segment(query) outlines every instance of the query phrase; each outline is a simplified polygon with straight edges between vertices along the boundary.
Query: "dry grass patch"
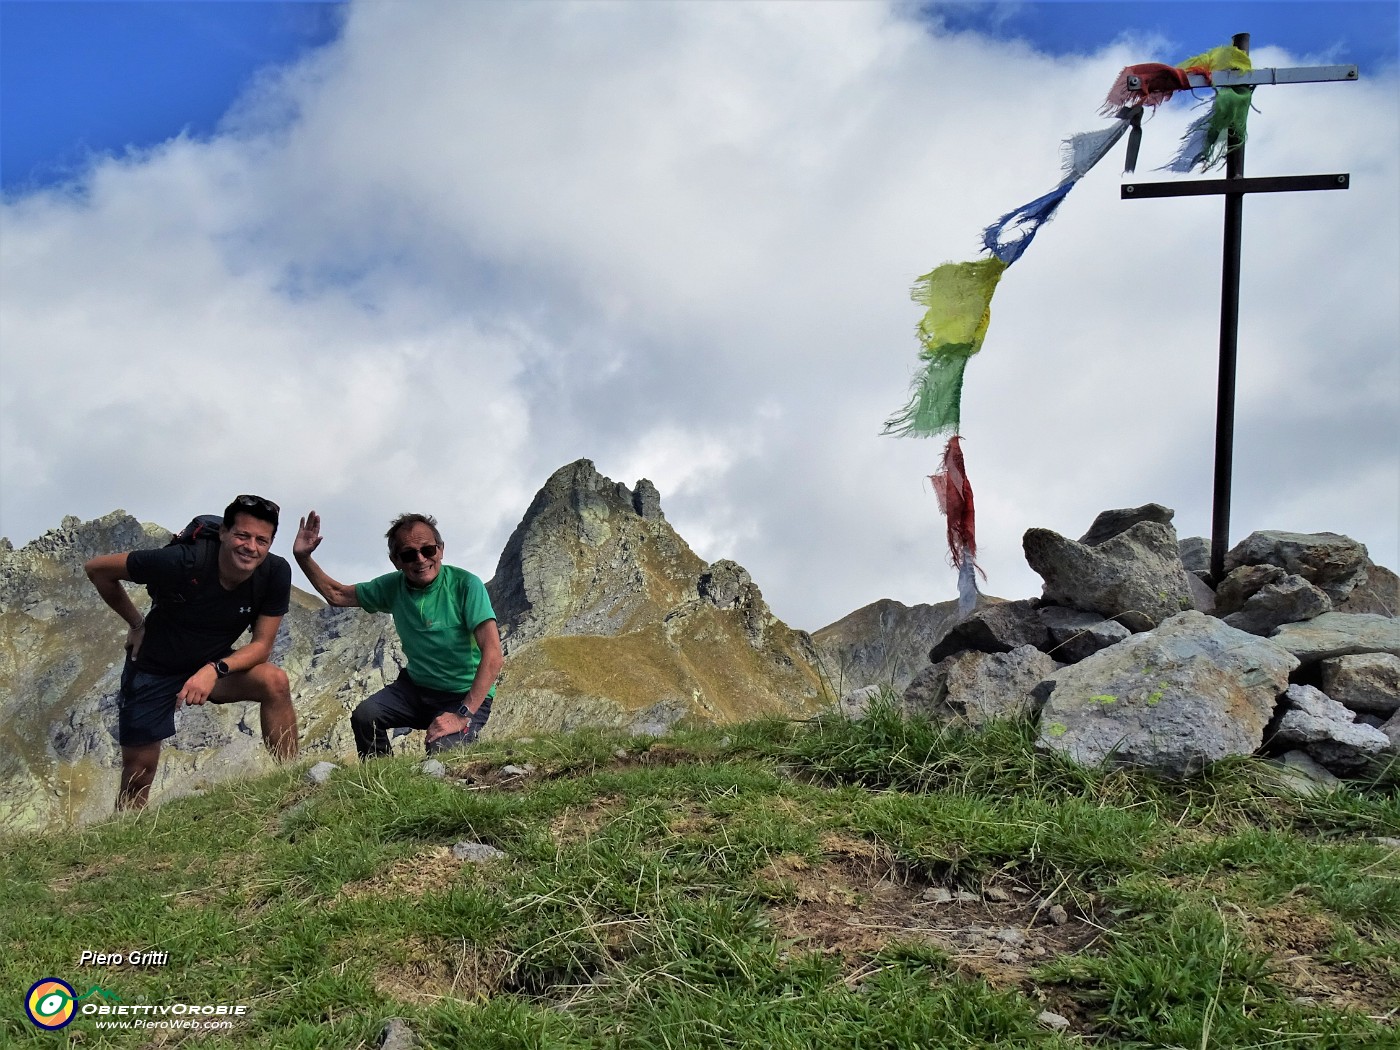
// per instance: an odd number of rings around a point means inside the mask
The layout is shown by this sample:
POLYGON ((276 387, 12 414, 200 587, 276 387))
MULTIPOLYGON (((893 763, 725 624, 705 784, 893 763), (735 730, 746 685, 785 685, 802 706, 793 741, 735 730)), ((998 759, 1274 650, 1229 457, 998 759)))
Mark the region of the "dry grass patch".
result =
POLYGON ((491 998, 502 990, 508 959, 503 952, 471 946, 462 941, 414 937, 397 943, 394 960, 381 963, 373 973, 374 987, 380 994, 401 1002, 423 1005, 446 999, 476 1003, 491 998))
POLYGON ((1335 921, 1308 911, 1298 902, 1290 901, 1252 915, 1237 913, 1235 918, 1246 943, 1254 950, 1268 955, 1274 966, 1272 978, 1297 998, 1341 1010, 1357 1011, 1378 1019, 1389 1016, 1393 1024, 1400 1015, 1400 959, 1391 958, 1391 966, 1359 966, 1353 962, 1327 958, 1338 941, 1339 929, 1335 921))
POLYGON ((463 862, 455 857, 451 849, 445 846, 436 846, 394 862, 370 878, 346 884, 341 887, 341 895, 352 898, 371 896, 386 896, 422 898, 429 890, 441 890, 443 886, 450 884, 462 868, 463 862))
POLYGON ((983 979, 994 988, 1033 990, 1032 970, 1056 957, 1084 950, 1098 938, 1102 927, 1086 918, 1069 917, 1061 926, 1050 921, 1042 897, 1019 886, 989 886, 973 898, 942 901, 934 897, 938 888, 909 875, 882 855, 877 846, 859 839, 833 834, 823 841, 829 855, 814 865, 792 854, 777 858, 762 872, 769 880, 790 885, 795 902, 770 908, 775 928, 799 947, 841 957, 848 971, 859 975, 870 957, 897 943, 918 943, 938 948, 963 973, 983 979))

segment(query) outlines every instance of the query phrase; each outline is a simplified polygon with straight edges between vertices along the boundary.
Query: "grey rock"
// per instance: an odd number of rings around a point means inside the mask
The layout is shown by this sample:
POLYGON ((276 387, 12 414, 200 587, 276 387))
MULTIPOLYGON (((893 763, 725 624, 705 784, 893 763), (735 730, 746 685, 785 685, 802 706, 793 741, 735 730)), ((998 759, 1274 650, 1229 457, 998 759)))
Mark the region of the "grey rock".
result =
POLYGON ((748 588, 752 587, 752 580, 747 571, 733 561, 725 559, 712 564, 698 577, 698 590, 700 597, 719 609, 732 609, 739 603, 748 588))
POLYGON ((1271 565, 1242 565, 1229 572, 1216 588, 1216 614, 1222 618, 1241 610, 1248 599, 1266 585, 1278 583, 1288 577, 1289 573, 1280 567, 1271 565))
POLYGON ((1336 657, 1368 653, 1387 653, 1400 656, 1400 620, 1371 614, 1350 614, 1329 612, 1308 621, 1282 625, 1269 636, 1270 640, 1291 652, 1305 665, 1336 657))
POLYGON ((438 778, 443 778, 446 774, 446 768, 443 763, 435 759, 428 759, 420 764, 420 771, 431 777, 438 778))
POLYGON ((1276 702, 1298 660, 1272 642, 1245 633, 1195 611, 1174 615, 1152 632, 1131 637, 1051 676, 1052 690, 1041 715, 1037 746, 1063 753, 1083 765, 1098 766, 1107 763, 1147 767, 1171 776, 1185 776, 1222 757, 1251 754, 1259 747, 1276 702))
POLYGON ((1210 541, 1203 537, 1188 537, 1179 540, 1178 549, 1184 567, 1190 574, 1208 574, 1210 567, 1210 541))
POLYGON ((1014 947, 1026 944, 1027 938, 1020 930, 1010 927, 1006 927, 995 932, 994 939, 1000 942, 1014 947))
POLYGON ((505 776, 526 776, 532 771, 532 767, 527 764, 524 766, 520 766, 513 764, 507 764, 501 768, 500 773, 505 776))
POLYGON ((1380 731, 1388 738, 1389 745, 1386 749, 1387 754, 1400 756, 1400 712, 1396 713, 1380 727, 1380 731))
POLYGON ((1069 915, 1066 909, 1062 905, 1054 904, 1049 907, 1046 913, 1047 918, 1050 923, 1054 925, 1061 926, 1066 925, 1069 921, 1069 915))
POLYGON ((1031 645, 1024 645, 1005 653, 964 652, 931 666, 911 683, 904 693, 903 704, 906 713, 938 720, 958 720, 979 727, 994 719, 1020 719, 1033 716, 1039 705, 1033 689, 1061 665, 1031 645))
POLYGON ((837 708, 839 714, 853 721, 859 721, 866 717, 871 704, 879 699, 883 692, 882 686, 874 685, 869 685, 864 687, 850 691, 840 699, 837 708))
POLYGON ((399 1018, 391 1018, 385 1024, 380 1034, 378 1044, 379 1050, 418 1050, 421 1044, 416 1034, 406 1021, 399 1018))
POLYGON ((951 903, 954 899, 954 894, 949 890, 943 887, 929 887, 920 893, 920 899, 931 903, 940 904, 951 903))
POLYGON ((1334 610, 1349 613, 1368 613, 1393 617, 1400 616, 1400 578, 1389 569, 1368 560, 1365 582, 1359 583, 1341 602, 1334 602, 1334 610))
POLYGON ((1093 547, 1067 539, 1047 529, 1028 529, 1023 538, 1023 547, 1029 566, 1044 579, 1043 601, 1111 616, 1133 631, 1148 630, 1180 611, 1195 608, 1192 591, 1180 559, 1175 532, 1170 525, 1152 521, 1141 521, 1093 547))
POLYGON ((981 604, 964 620, 955 624, 942 639, 933 646, 929 654, 930 662, 937 663, 948 657, 966 651, 976 651, 989 653, 1006 652, 1024 645, 1031 645, 1044 650, 1049 644, 1049 633, 1037 612, 1036 603, 1031 599, 1017 601, 981 604))
POLYGON ((1186 578, 1191 591, 1193 605, 1196 610, 1209 615, 1214 615, 1218 613, 1216 592, 1212 588, 1200 574, 1193 571, 1188 570, 1186 578))
POLYGON ((1346 775, 1363 771, 1371 760, 1387 748, 1389 741, 1386 734, 1380 730, 1356 723, 1352 712, 1314 687, 1294 684, 1286 690, 1277 729, 1270 743, 1274 747, 1298 748, 1334 774, 1346 775))
POLYGON ((1174 510, 1153 502, 1136 508, 1109 510, 1099 513, 1087 532, 1077 541, 1087 546, 1097 546, 1114 537, 1120 535, 1136 524, 1146 521, 1171 526, 1174 516, 1174 510))
POLYGON ((315 763, 306 773, 306 781, 315 784, 323 784, 327 782, 334 771, 340 768, 337 764, 326 761, 315 763))
POLYGON ((1047 653, 1061 663, 1074 663, 1129 637, 1131 632, 1121 624, 1098 614, 1056 606, 1044 606, 1038 612, 1049 633, 1051 642, 1046 648, 1047 653))
POLYGON ((454 858, 462 861, 472 863, 483 863, 505 858, 507 854, 500 850, 484 843, 476 842, 461 841, 453 844, 452 851, 454 858))
POLYGON ((645 520, 649 521, 662 520, 664 516, 661 510, 659 493, 655 486, 650 480, 644 478, 638 480, 632 496, 633 507, 638 515, 645 520))
POLYGON ((651 483, 638 482, 636 492, 601 475, 589 460, 579 460, 556 470, 537 494, 508 541, 487 588, 502 632, 506 661, 491 721, 482 735, 488 740, 541 732, 565 732, 587 726, 659 734, 683 717, 705 725, 763 716, 809 717, 832 703, 815 667, 816 654, 808 634, 793 630, 774 616, 746 570, 729 560, 706 565, 663 518, 651 483))
POLYGON ((1295 750, 1284 753, 1277 761, 1280 771, 1279 782, 1297 795, 1312 796, 1333 791, 1341 787, 1343 782, 1304 751, 1295 750))
POLYGON ((1279 581, 1264 585, 1248 598, 1240 610, 1223 617, 1224 621, 1232 626, 1250 633, 1266 637, 1283 624, 1310 620, 1331 610, 1331 601, 1323 591, 1299 575, 1289 574, 1279 581))
POLYGON ((1364 653, 1326 659, 1321 662, 1322 691, 1352 711, 1388 715, 1400 710, 1400 657, 1390 653, 1364 653))
POLYGON ((1227 553, 1224 564, 1227 572, 1241 565, 1276 565, 1290 573, 1302 576, 1320 588, 1335 602, 1346 598, 1357 585, 1364 584, 1369 557, 1364 545, 1345 536, 1333 533, 1296 533, 1280 531, 1256 531, 1227 553))
POLYGON ((1059 1031, 1067 1029, 1071 1026, 1071 1021, 1062 1015, 1049 1010, 1045 1010, 1038 1014, 1037 1019, 1038 1023, 1047 1028, 1059 1031))

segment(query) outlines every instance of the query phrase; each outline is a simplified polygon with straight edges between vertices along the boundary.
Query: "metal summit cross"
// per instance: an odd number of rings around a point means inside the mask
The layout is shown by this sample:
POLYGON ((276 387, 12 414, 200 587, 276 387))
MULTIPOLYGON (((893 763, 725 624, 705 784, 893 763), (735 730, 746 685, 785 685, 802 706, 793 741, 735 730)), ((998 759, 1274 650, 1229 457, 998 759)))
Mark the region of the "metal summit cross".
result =
MULTIPOLYGON (((1128 200, 1167 197, 1224 194, 1225 202, 1214 488, 1210 564, 1213 582, 1218 585, 1224 574, 1224 558, 1228 545, 1232 468, 1243 196, 1247 193, 1347 189, 1350 174, 1336 174, 1244 179, 1244 146, 1231 131, 1226 158, 1226 177, 1222 180, 1163 183, 1131 183, 1121 186, 1121 199, 1128 200)), ((1190 87, 1228 87, 1358 80, 1356 65, 1255 69, 1247 72, 1219 71, 1209 78, 1194 74, 1189 76, 1190 87)), ((1244 52, 1249 51, 1250 34, 1236 34, 1231 43, 1244 52)))

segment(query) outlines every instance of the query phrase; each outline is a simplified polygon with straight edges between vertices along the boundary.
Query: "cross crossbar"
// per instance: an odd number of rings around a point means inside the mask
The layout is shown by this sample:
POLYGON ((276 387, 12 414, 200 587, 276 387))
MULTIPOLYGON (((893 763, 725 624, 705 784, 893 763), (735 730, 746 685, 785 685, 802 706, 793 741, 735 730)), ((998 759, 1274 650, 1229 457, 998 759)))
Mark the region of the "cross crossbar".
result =
POLYGON ((1121 199, 1142 199, 1187 196, 1301 191, 1308 190, 1339 190, 1349 188, 1349 173, 1213 180, 1200 180, 1184 182, 1164 182, 1125 184, 1121 187, 1121 199))
POLYGON ((1209 79, 1199 74, 1188 74, 1188 82, 1191 88, 1252 86, 1274 84, 1286 84, 1357 80, 1360 74, 1356 65, 1328 65, 1324 66, 1269 68, 1256 68, 1248 71, 1226 70, 1214 72, 1209 79))

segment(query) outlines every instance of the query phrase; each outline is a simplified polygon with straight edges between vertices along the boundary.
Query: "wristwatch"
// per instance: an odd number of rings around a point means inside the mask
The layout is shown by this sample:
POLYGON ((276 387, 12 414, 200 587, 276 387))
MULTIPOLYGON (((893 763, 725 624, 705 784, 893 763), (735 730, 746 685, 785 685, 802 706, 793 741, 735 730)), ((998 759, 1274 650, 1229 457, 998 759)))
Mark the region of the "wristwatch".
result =
POLYGON ((226 677, 232 673, 230 668, 224 660, 210 661, 210 666, 214 667, 217 678, 221 679, 226 677))
POLYGON ((456 712, 459 716, 468 719, 472 717, 472 713, 464 701, 457 709, 456 712))

